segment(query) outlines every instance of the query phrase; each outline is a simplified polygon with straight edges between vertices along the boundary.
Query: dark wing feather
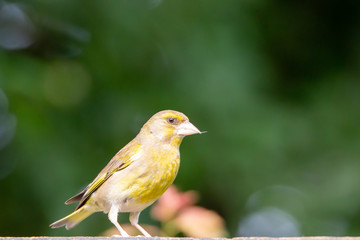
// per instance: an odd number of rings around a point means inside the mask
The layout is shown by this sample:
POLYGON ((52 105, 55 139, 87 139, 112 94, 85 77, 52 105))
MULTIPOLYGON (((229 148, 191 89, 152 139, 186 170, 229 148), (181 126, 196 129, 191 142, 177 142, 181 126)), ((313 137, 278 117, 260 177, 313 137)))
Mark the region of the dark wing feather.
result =
POLYGON ((64 203, 66 204, 71 204, 71 203, 80 201, 85 193, 88 187, 86 188, 79 193, 69 199, 64 203))

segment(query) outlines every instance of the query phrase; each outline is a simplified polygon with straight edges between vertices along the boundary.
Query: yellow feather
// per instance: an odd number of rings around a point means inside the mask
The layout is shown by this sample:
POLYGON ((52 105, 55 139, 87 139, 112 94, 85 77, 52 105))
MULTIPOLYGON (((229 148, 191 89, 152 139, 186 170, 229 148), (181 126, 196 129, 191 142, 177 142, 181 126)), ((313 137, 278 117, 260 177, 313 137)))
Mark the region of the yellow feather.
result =
POLYGON ((93 213, 92 211, 88 211, 84 208, 86 207, 84 206, 80 208, 67 216, 51 224, 50 227, 55 228, 57 228, 65 225, 66 229, 70 229, 74 227, 78 224, 83 220, 93 213))

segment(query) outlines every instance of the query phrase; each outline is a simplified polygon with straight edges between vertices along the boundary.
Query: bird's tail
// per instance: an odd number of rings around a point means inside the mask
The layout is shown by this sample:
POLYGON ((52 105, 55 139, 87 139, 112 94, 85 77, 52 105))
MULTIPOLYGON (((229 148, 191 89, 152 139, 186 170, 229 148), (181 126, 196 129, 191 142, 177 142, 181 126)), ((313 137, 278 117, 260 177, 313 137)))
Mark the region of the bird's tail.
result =
POLYGON ((85 209, 85 206, 82 206, 82 207, 78 209, 72 213, 65 217, 55 222, 50 225, 51 228, 57 228, 61 227, 65 225, 66 229, 70 229, 74 227, 83 220, 93 213, 92 211, 89 211, 85 209))

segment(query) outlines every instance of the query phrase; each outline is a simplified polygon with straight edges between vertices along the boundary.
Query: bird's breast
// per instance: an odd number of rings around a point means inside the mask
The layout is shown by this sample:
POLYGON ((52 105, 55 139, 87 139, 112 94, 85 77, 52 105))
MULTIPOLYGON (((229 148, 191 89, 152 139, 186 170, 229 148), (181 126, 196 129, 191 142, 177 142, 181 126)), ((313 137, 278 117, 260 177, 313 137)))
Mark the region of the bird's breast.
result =
POLYGON ((154 202, 156 200, 162 195, 173 182, 177 174, 179 167, 180 162, 180 158, 178 149, 167 149, 159 151, 154 151, 147 156, 143 164, 143 166, 139 166, 139 170, 132 186, 131 197, 136 201, 140 203, 154 202))
POLYGON ((137 155, 132 158, 133 162, 126 168, 113 174, 99 189, 94 195, 93 198, 95 205, 99 205, 101 209, 105 209, 105 213, 109 210, 111 205, 115 204, 119 206, 119 211, 123 212, 140 211, 158 199, 167 189, 173 182, 179 169, 180 159, 178 148, 172 148, 157 150, 149 150, 142 146, 137 155))

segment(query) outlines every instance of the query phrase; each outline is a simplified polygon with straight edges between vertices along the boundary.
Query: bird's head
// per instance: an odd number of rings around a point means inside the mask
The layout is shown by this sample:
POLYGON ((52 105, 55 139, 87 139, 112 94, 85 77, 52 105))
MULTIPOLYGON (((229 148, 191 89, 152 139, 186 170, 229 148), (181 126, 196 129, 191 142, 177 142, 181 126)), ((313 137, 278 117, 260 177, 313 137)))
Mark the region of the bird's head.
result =
POLYGON ((144 125, 141 130, 138 136, 144 140, 156 141, 160 141, 162 143, 166 143, 179 146, 183 138, 188 135, 199 134, 201 133, 189 120, 183 113, 171 110, 166 110, 157 113, 150 118, 144 125))

